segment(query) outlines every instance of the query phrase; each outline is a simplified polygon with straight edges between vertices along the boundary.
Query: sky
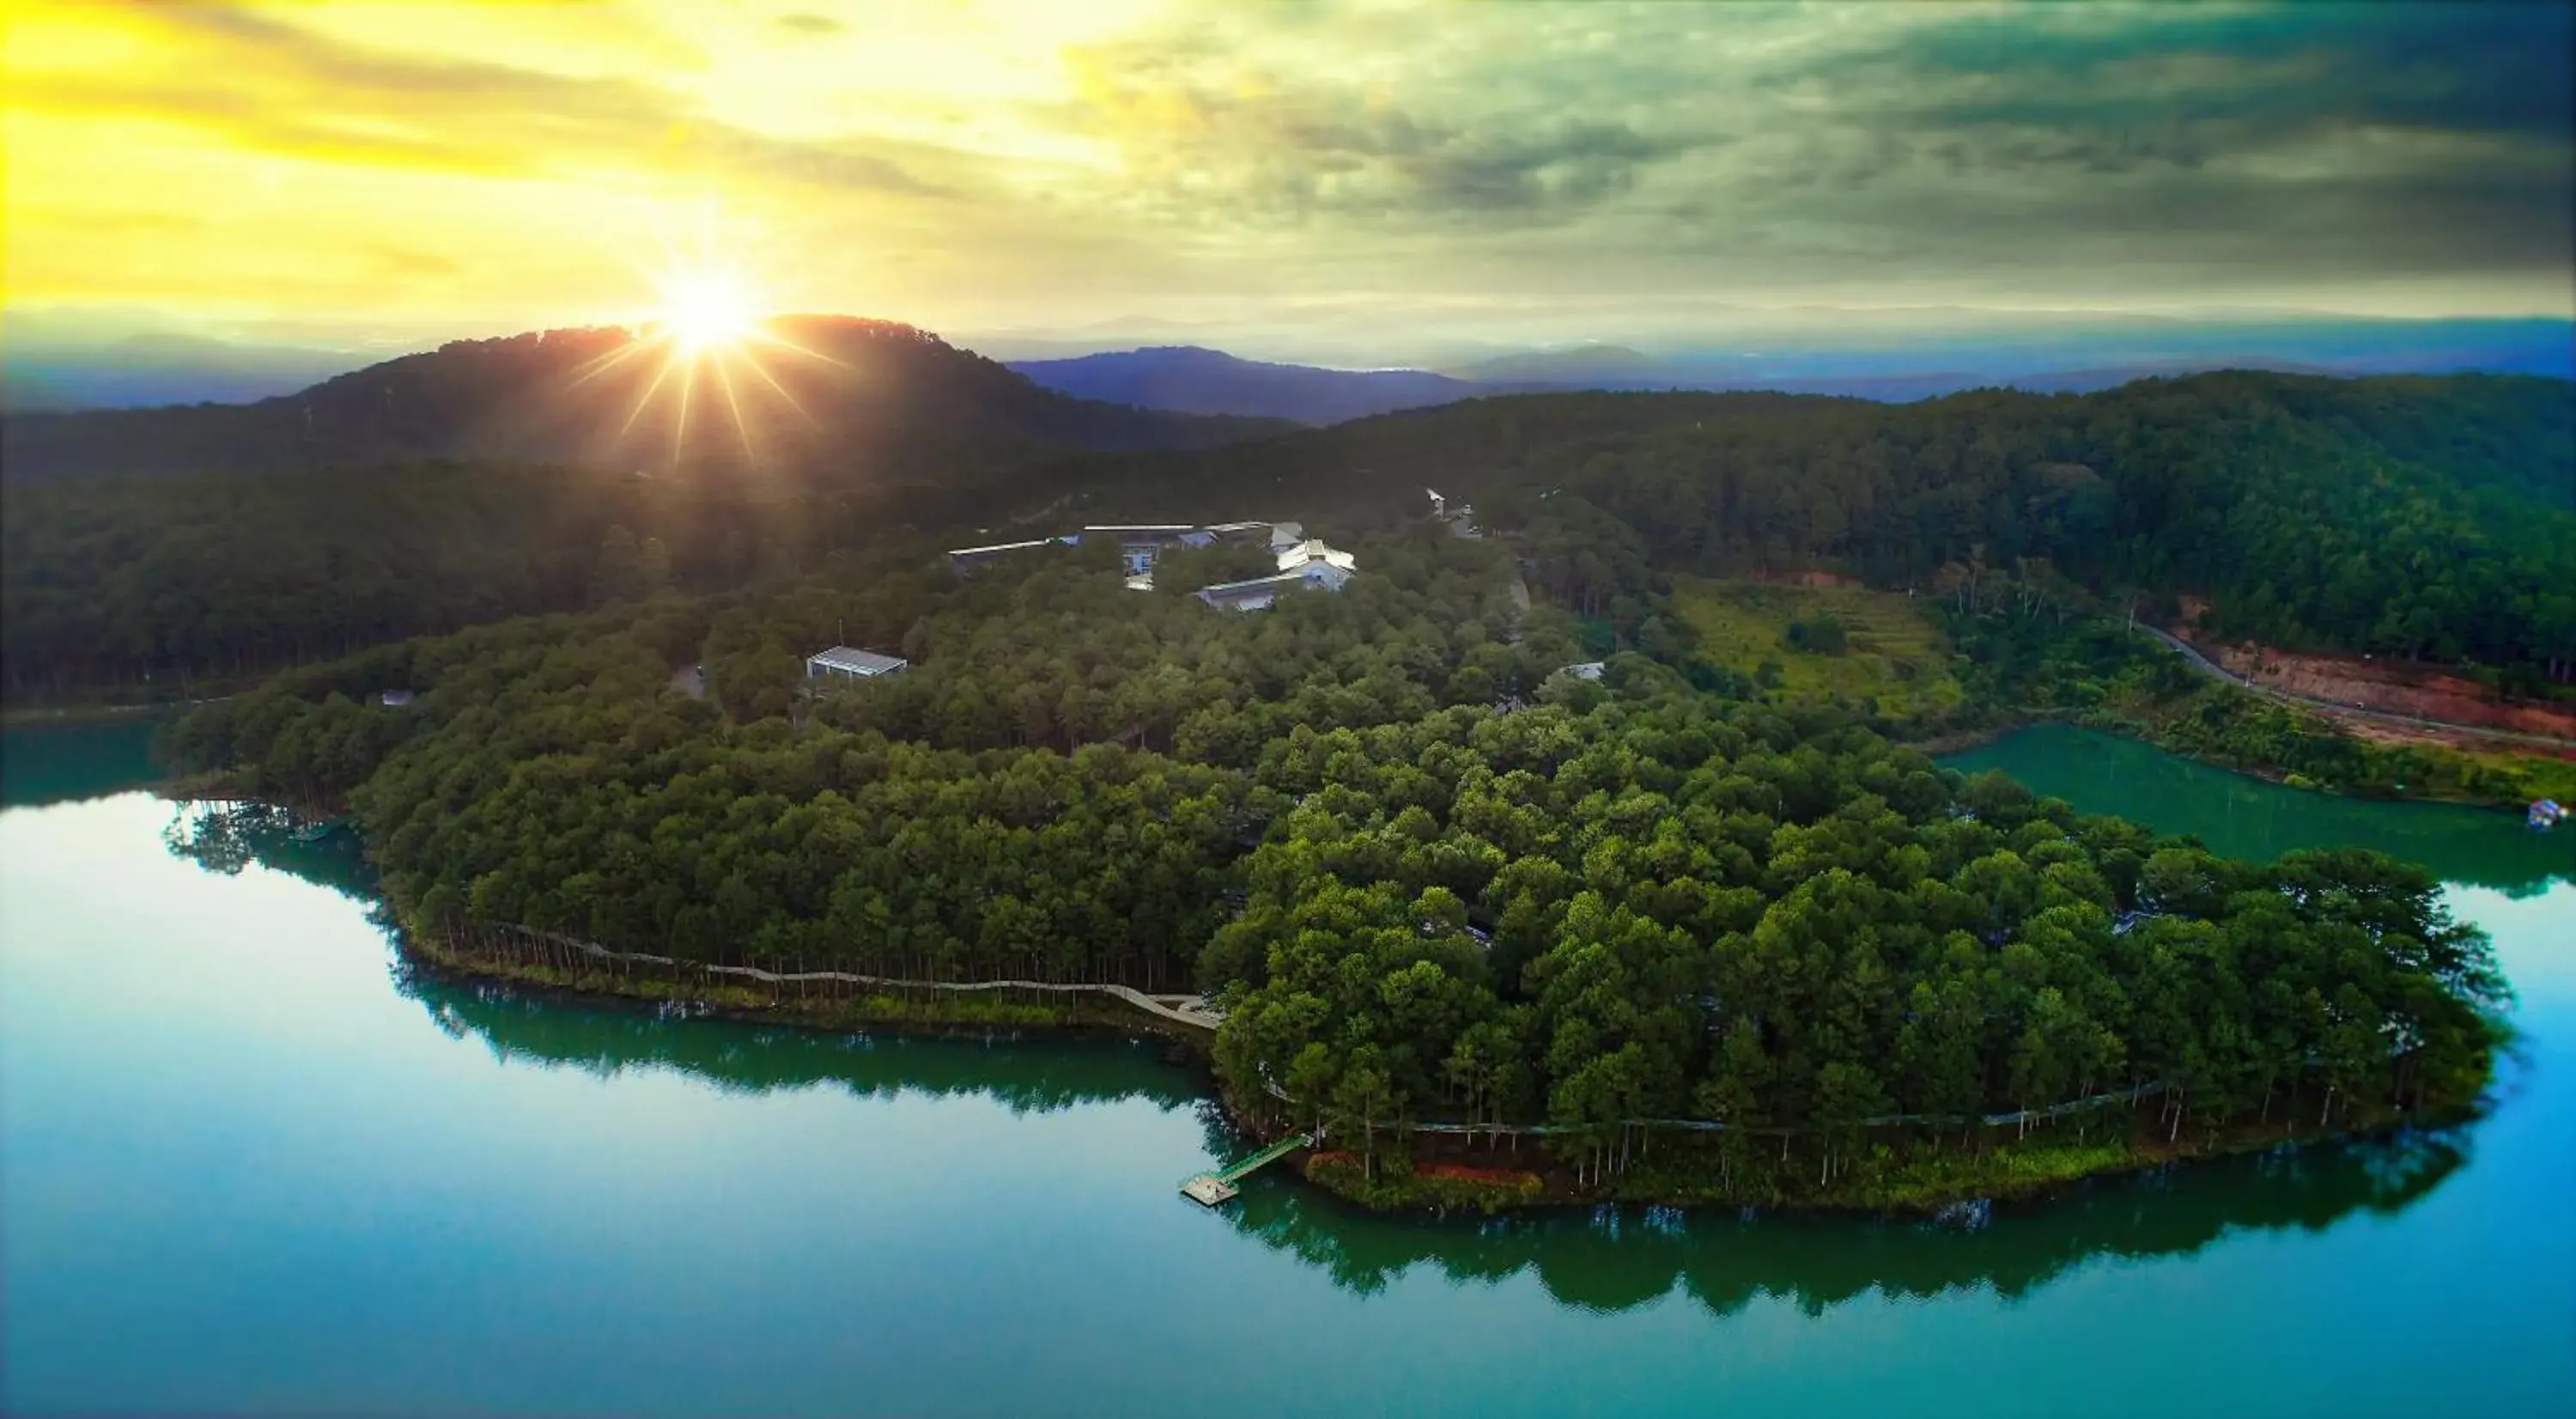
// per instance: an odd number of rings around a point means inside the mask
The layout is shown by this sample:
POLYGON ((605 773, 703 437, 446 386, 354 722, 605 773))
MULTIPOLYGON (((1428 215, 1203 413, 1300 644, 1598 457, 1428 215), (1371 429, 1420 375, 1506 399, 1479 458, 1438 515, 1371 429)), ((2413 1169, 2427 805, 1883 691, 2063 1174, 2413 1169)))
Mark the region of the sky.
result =
POLYGON ((1148 3, 1144 0, 589 0, 573 3, 0 3, 6 173, 0 306, 19 333, 159 331, 347 347, 646 318, 673 265, 729 270, 767 308, 899 318, 941 332, 1177 332, 1258 349, 1375 330, 1500 344, 1870 319, 1937 306, 2003 313, 2286 310, 2389 316, 2572 314, 2570 8, 2556 4, 1681 4, 1148 3))

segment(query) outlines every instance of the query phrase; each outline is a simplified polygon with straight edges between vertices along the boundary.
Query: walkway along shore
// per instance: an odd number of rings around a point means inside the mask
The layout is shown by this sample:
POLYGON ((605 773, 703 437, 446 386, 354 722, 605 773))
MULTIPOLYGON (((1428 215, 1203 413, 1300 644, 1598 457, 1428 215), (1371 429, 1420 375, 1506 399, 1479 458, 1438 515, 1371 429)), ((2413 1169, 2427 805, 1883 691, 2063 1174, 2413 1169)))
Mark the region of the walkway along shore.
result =
MULTIPOLYGON (((963 982, 907 979, 838 971, 775 971, 747 965, 715 965, 649 953, 623 952, 564 934, 514 924, 491 928, 468 928, 472 942, 452 931, 441 933, 451 950, 491 960, 503 955, 516 962, 575 971, 586 964, 627 973, 638 967, 662 968, 667 983, 686 986, 688 977, 800 990, 848 985, 873 989, 967 993, 1020 991, 1108 996, 1158 1019, 1212 1036, 1224 1018, 1199 996, 1150 995, 1120 984, 1045 982, 1015 979, 963 982)), ((2160 1080, 2049 1105, 1997 1113, 1945 1115, 1919 1113, 1878 1115, 1851 1121, 1838 1127, 2014 1128, 2025 1131, 2032 1125, 2094 1109, 2137 1102, 2176 1090, 2160 1080)), ((1477 1138, 1541 1137, 1597 1131, 1556 1125, 1425 1120, 1402 1123, 1396 1131, 1477 1138)), ((1699 1133, 1731 1132, 1762 1137, 1804 1136, 1828 1131, 1828 1125, 1754 1126, 1691 1118, 1632 1118, 1604 1126, 1699 1133)), ((1264 1092, 1293 1110, 1301 1106, 1274 1082, 1264 1080, 1264 1092)))
MULTIPOLYGON (((1223 1017, 1207 1008, 1203 997, 1192 995, 1149 995, 1124 985, 1104 983, 1062 983, 1012 979, 960 982, 907 979, 837 971, 773 971, 751 966, 711 964, 647 953, 623 952, 567 935, 514 924, 482 930, 505 932, 519 940, 497 947, 517 960, 564 969, 579 969, 585 961, 630 973, 636 966, 664 968, 671 983, 685 985, 691 976, 711 984, 723 980, 796 989, 845 985, 911 991, 1095 994, 1112 997, 1151 1016, 1212 1035, 1223 1017)), ((488 941, 469 945, 452 932, 442 934, 452 949, 488 956, 494 948, 488 941)))

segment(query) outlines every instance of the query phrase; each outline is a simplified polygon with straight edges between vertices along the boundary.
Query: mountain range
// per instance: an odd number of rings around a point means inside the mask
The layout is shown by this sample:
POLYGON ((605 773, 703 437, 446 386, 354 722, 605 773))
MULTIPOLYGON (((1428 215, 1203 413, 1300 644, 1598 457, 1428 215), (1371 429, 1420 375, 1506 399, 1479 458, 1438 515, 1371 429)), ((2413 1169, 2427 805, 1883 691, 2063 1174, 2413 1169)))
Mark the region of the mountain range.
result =
POLYGON ((748 475, 806 487, 936 481, 960 469, 1004 466, 1077 450, 1123 451, 1201 447, 1285 428, 1255 419, 1196 416, 1088 401, 1042 388, 1007 368, 906 325, 838 317, 791 317, 769 323, 770 338, 725 361, 675 359, 668 343, 619 328, 567 329, 450 344, 334 377, 295 393, 242 404, 15 414, 0 421, 0 458, 12 483, 67 477, 341 469, 436 459, 485 459, 607 468, 645 476, 748 475))
MULTIPOLYGON (((444 458, 559 463, 658 477, 707 475, 804 488, 937 483, 1071 453, 1185 450, 1489 396, 1567 391, 1770 391, 1908 402, 1983 386, 2077 393, 2222 367, 2339 375, 2397 372, 2501 371, 2570 376, 2569 322, 2549 320, 2184 327, 2106 339, 2048 330, 1953 332, 1878 349, 1813 343, 1780 351, 1646 350, 1599 342, 1486 357, 1451 369, 1343 369, 1250 360, 1204 346, 1174 345, 1002 364, 904 324, 844 317, 799 315, 769 322, 769 338, 726 360, 675 360, 668 343, 618 327, 590 327, 448 343, 247 403, 12 413, 0 420, 0 469, 13 484, 75 476, 347 469, 444 458)), ((231 378, 275 381, 297 368, 296 359, 144 342, 130 389, 167 388, 171 357, 242 358, 231 378)))
POLYGON ((1047 388, 1078 397, 1185 413, 1253 415, 1326 425, 1394 410, 1437 405, 1505 390, 1424 370, 1342 370, 1247 360, 1213 349, 1194 346, 1158 346, 1127 351, 1095 353, 1072 358, 1012 362, 1009 367, 1047 388))
POLYGON ((1256 415, 1317 424, 1492 395, 1571 391, 1766 391, 1906 402, 1987 386, 2079 394, 2140 380, 2224 369, 2335 375, 2478 372, 2576 376, 2576 327, 2560 320, 2501 321, 2245 323, 2089 334, 2040 329, 1942 334, 1871 345, 1821 337, 1768 353, 1687 347, 1651 352, 1616 344, 1587 343, 1486 357, 1438 370, 1343 370, 1248 360, 1204 346, 1161 346, 1010 364, 1042 385, 1082 397, 1191 413, 1256 415))
POLYGON ((200 402, 247 402, 293 392, 362 364, 365 358, 346 351, 280 345, 246 344, 170 332, 140 333, 107 340, 65 338, 49 333, 44 322, 12 321, 5 350, 0 350, 0 410, 16 413, 52 410, 137 407, 200 402))

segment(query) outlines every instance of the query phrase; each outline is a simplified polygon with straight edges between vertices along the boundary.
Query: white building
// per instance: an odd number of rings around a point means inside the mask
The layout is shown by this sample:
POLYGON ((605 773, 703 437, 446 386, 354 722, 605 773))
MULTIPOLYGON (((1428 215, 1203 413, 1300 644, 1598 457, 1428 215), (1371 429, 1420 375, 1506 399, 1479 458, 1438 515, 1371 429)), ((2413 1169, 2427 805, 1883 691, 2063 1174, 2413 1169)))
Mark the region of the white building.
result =
POLYGON ((1357 570, 1352 554, 1331 547, 1320 539, 1306 539, 1277 552, 1277 564, 1281 573, 1298 572, 1312 564, 1323 563, 1346 573, 1357 570))
POLYGON ((1319 540, 1305 540, 1278 553, 1279 572, 1272 576, 1210 586, 1199 590, 1195 596, 1209 606, 1244 611, 1267 609, 1281 593, 1303 589, 1339 591, 1357 571, 1351 554, 1333 548, 1319 540))
POLYGON ((844 646, 836 646, 806 657, 808 680, 869 680, 904 671, 908 668, 908 660, 844 646))

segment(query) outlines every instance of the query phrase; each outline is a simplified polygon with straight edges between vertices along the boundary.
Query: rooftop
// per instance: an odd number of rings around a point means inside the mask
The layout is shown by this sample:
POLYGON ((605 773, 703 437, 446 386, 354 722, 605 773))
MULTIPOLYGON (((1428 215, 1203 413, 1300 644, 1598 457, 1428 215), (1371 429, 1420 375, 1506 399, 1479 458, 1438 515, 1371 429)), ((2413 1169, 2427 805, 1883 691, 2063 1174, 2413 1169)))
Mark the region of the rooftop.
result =
POLYGON ((1057 539, 1036 539, 1027 541, 966 548, 950 549, 946 554, 953 557, 992 554, 1036 548, 1051 545, 1057 539))
POLYGON ((1321 561, 1345 571, 1355 570, 1355 561, 1351 553, 1336 549, 1319 539, 1308 539, 1278 553, 1277 564, 1283 572, 1293 571, 1315 561, 1321 561))
POLYGON ((904 659, 846 646, 835 646, 808 656, 809 666, 821 666, 860 676, 874 676, 906 668, 908 662, 904 659))

